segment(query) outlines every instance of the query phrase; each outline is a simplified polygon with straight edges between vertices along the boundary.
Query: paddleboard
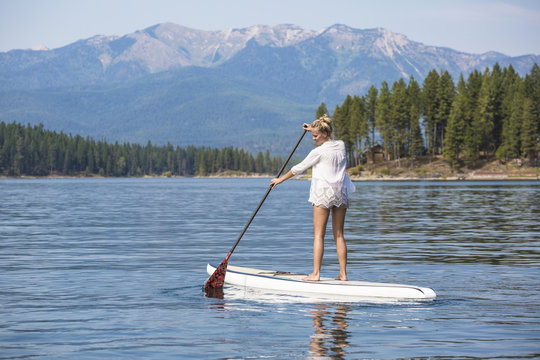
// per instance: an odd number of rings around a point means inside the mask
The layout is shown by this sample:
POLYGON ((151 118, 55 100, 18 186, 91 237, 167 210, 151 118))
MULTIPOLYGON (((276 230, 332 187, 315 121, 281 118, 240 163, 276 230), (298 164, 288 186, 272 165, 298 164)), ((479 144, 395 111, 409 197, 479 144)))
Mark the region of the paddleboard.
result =
MULTIPOLYGON (((307 275, 270 270, 257 269, 228 265, 224 283, 242 287, 261 289, 289 293, 300 293, 321 295, 340 296, 351 298, 377 298, 400 299, 436 299, 436 293, 431 288, 401 284, 381 283, 358 281, 343 281, 326 278, 321 278, 320 281, 305 281, 301 279, 307 275)), ((212 275, 217 267, 208 263, 207 268, 208 275, 212 275)))

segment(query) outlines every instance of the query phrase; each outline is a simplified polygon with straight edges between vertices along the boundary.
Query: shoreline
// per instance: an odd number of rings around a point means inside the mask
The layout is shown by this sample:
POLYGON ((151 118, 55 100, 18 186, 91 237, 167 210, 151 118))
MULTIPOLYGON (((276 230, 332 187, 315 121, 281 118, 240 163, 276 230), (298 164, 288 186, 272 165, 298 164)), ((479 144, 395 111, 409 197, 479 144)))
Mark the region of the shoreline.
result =
POLYGON ((515 181, 519 180, 522 181, 531 180, 536 181, 540 180, 540 173, 525 173, 521 174, 509 173, 498 173, 476 172, 472 172, 467 174, 457 174, 438 176, 388 176, 379 174, 375 175, 350 175, 351 181, 515 181))
MULTIPOLYGON (((540 166, 528 166, 522 163, 510 163, 504 164, 496 160, 492 161, 487 161, 473 168, 454 169, 446 162, 440 158, 428 158, 421 161, 389 161, 368 165, 360 165, 346 170, 352 181, 360 182, 365 181, 540 181, 540 166)), ((209 175, 177 176, 168 173, 157 175, 129 176, 110 177, 93 174, 88 175, 84 173, 69 175, 58 173, 45 176, 33 176, 29 175, 15 176, 0 175, 0 179, 67 179, 84 178, 88 179, 97 178, 183 178, 210 179, 261 178, 274 178, 276 174, 262 173, 255 173, 236 171, 225 171, 209 175)), ((293 179, 308 180, 312 177, 309 169, 307 174, 296 176, 293 179)))
POLYGON ((437 182, 450 181, 455 182, 464 181, 540 181, 540 177, 506 177, 484 176, 462 177, 434 178, 425 177, 427 178, 397 177, 357 177, 351 177, 352 182, 386 181, 390 182, 392 181, 397 182, 404 181, 414 181, 437 182))
POLYGON ((466 167, 454 168, 440 156, 433 157, 425 157, 414 160, 406 159, 382 162, 365 166, 361 165, 355 168, 348 169, 349 175, 353 181, 375 181, 379 180, 396 181, 485 181, 540 180, 540 167, 536 166, 531 166, 520 160, 516 160, 506 163, 496 160, 485 160, 478 162, 471 168, 466 167))
MULTIPOLYGON (((520 174, 482 173, 463 174, 448 176, 397 176, 376 174, 370 175, 349 175, 350 179, 354 182, 385 181, 424 181, 428 182, 445 181, 540 181, 540 173, 530 174, 520 174)), ((248 179, 265 178, 270 179, 276 176, 269 174, 256 174, 234 175, 227 175, 191 176, 163 176, 159 175, 153 176, 128 176, 116 177, 94 176, 80 176, 74 175, 70 176, 64 175, 34 176, 0 176, 0 180, 5 179, 102 179, 180 179, 184 178, 201 179, 248 179)), ((295 180, 311 180, 311 176, 302 175, 292 178, 295 180)))

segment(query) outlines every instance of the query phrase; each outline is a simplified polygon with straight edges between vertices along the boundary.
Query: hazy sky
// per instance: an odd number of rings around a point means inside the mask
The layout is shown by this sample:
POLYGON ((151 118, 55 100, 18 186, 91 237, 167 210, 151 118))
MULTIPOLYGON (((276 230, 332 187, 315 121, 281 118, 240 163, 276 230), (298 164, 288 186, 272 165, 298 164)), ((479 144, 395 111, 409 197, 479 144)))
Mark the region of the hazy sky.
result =
POLYGON ((229 28, 240 28, 256 25, 296 24, 306 29, 317 30, 338 23, 361 29, 381 27, 406 35, 409 39, 429 45, 443 46, 470 53, 482 53, 492 50, 511 55, 540 54, 540 0, 331 0, 123 0, 0 0, 0 52, 43 45, 49 48, 55 48, 96 35, 124 35, 159 23, 170 22, 201 30, 221 30, 229 28))

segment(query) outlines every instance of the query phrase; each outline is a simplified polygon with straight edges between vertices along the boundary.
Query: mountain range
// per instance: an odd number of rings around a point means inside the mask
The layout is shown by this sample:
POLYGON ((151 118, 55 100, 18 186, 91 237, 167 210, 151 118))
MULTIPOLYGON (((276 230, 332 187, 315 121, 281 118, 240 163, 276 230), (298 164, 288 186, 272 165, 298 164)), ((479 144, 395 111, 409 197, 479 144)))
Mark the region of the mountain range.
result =
POLYGON ((253 151, 269 149, 274 153, 285 153, 300 131, 300 124, 312 120, 318 106, 324 101, 330 111, 348 95, 363 95, 370 86, 412 77, 421 83, 431 70, 448 70, 456 82, 460 74, 466 75, 476 69, 481 71, 498 63, 502 68, 511 64, 518 73, 525 75, 540 59, 538 55, 509 56, 499 53, 471 54, 419 43, 385 29, 356 29, 338 24, 315 31, 303 29, 295 25, 259 26, 219 31, 197 30, 170 23, 163 23, 123 36, 95 36, 56 49, 16 50, 0 53, 0 121, 37 124, 42 122, 46 128, 112 141, 145 143, 206 146, 237 146, 253 151))

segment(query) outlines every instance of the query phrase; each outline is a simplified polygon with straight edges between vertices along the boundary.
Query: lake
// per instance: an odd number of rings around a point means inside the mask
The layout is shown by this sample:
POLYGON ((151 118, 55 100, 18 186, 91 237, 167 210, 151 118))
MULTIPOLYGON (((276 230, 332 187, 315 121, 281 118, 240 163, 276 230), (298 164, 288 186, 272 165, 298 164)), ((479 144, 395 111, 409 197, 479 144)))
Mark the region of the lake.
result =
MULTIPOLYGON (((540 358, 540 182, 357 182, 347 217, 345 232, 349 251, 349 279, 404 283, 432 287, 438 294, 436 301, 373 301, 353 302, 325 301, 225 287, 222 299, 205 297, 206 263, 221 263, 267 189, 270 179, 140 178, 132 179, 0 179, 0 359, 128 359, 145 358, 168 359, 278 359, 447 358, 540 358)), ((305 273, 312 271, 312 223, 308 181, 288 181, 273 190, 230 259, 230 264, 305 273)), ((336 276, 339 268, 332 238, 328 231, 322 276, 336 276)))

